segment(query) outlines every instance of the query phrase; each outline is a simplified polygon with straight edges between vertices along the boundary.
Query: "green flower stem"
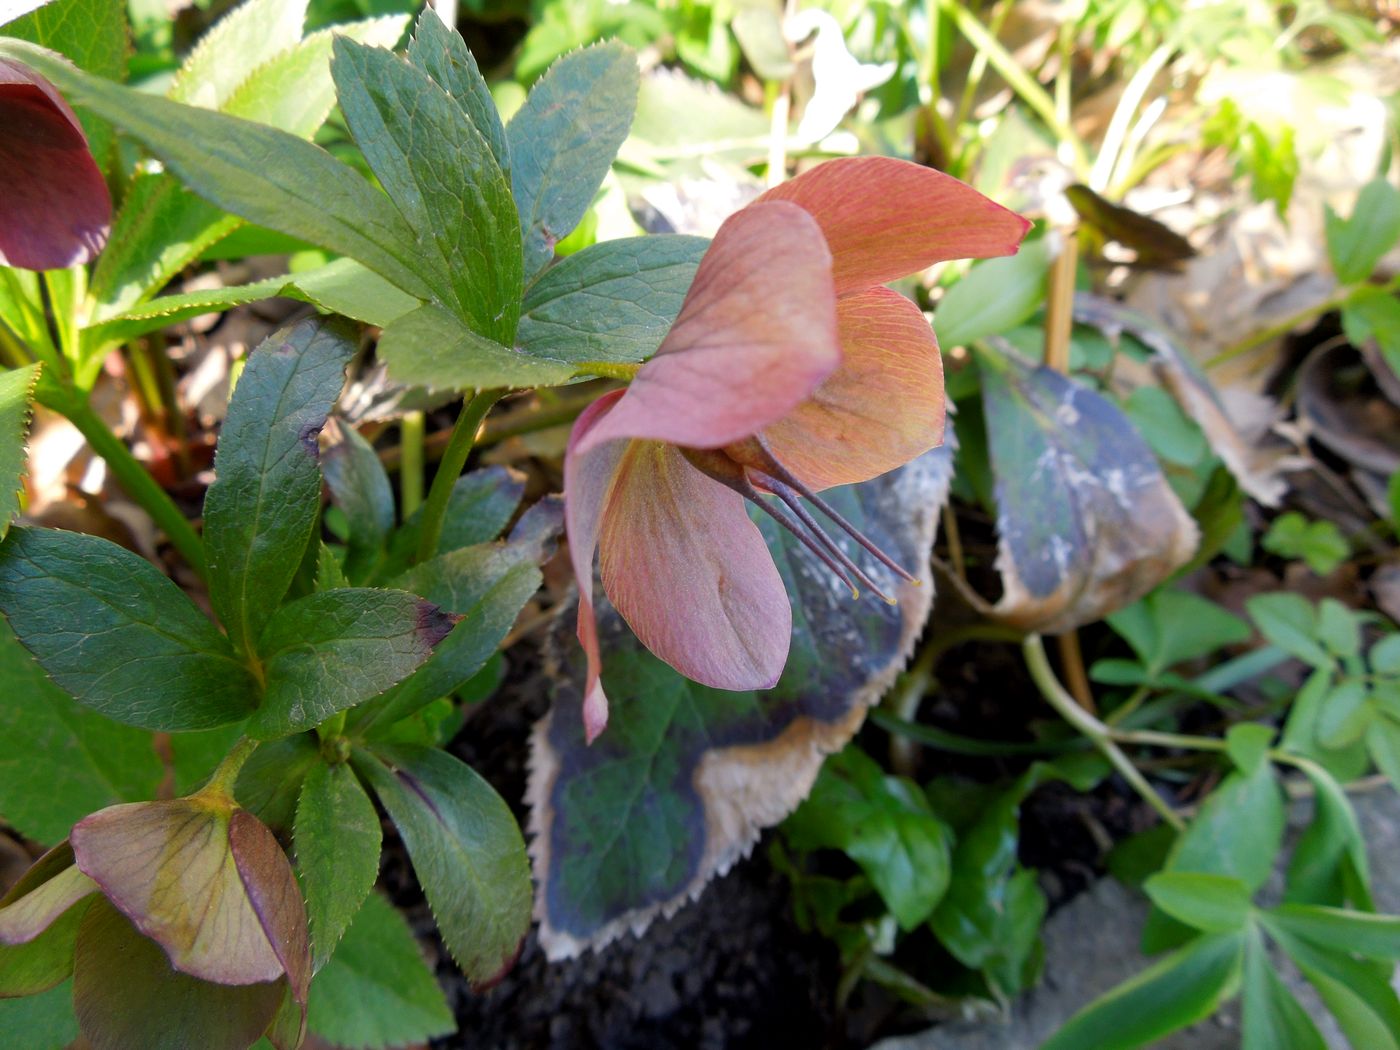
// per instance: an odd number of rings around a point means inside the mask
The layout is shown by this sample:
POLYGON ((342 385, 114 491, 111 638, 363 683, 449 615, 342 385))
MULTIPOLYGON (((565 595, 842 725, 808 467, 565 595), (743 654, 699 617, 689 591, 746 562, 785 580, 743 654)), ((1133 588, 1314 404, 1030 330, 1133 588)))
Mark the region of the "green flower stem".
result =
POLYGON ((607 361, 588 361, 579 363, 575 372, 574 376, 592 376, 617 379, 628 381, 634 378, 641 367, 640 363, 611 362, 607 361))
POLYGON ((231 801, 234 796, 234 786, 245 762, 259 745, 260 741, 242 736, 233 746, 221 762, 206 784, 198 793, 202 796, 217 796, 231 801))
POLYGON ((405 414, 400 423, 400 465, 399 469, 401 512, 405 520, 422 505, 423 499, 425 417, 423 411, 413 411, 405 414))
POLYGON ((95 453, 103 459, 125 491, 149 513, 187 563, 203 579, 208 577, 203 543, 191 524, 165 491, 77 392, 53 382, 40 382, 35 398, 47 407, 64 415, 83 435, 95 453))
MULTIPOLYGON (((1048 703, 1076 729, 1088 738, 1142 798, 1158 812, 1166 823, 1178 832, 1184 830, 1185 822, 1158 793, 1115 742, 1119 735, 1079 705, 1058 680, 1051 667, 1040 636, 1034 633, 1027 636, 1023 644, 1024 659, 1032 678, 1048 703)), ((1171 736, 1171 734, 1154 734, 1154 736, 1171 736)))
POLYGON ((477 434, 487 413, 504 394, 503 390, 479 391, 461 410, 446 449, 436 472, 425 503, 416 560, 422 562, 436 553, 453 488, 463 469, 475 442, 477 434))

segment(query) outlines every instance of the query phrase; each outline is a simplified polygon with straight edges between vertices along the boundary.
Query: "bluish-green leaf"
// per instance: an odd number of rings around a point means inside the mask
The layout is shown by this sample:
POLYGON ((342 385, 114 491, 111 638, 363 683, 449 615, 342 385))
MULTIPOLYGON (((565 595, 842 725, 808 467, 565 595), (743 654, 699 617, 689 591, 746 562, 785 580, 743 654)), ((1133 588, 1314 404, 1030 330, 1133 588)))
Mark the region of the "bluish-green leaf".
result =
POLYGON ((368 896, 328 964, 314 978, 309 999, 308 1024, 310 1031, 334 1046, 375 1050, 421 1043, 457 1031, 453 1016, 417 941, 401 914, 377 894, 368 896))
POLYGON ((313 948, 313 968, 318 969, 336 952, 337 944, 365 902, 378 874, 382 834, 377 812, 349 765, 320 763, 312 767, 302 786, 295 819, 295 855, 305 897, 313 948))
POLYGON ((569 234, 582 218, 628 133, 636 109, 639 78, 635 53, 620 43, 607 41, 560 58, 533 87, 523 107, 515 114, 506 129, 511 158, 511 185, 519 213, 524 250, 524 273, 527 283, 552 260, 555 244, 569 234))
POLYGON ((266 685, 264 702, 250 721, 247 733, 259 739, 275 738, 314 727, 333 714, 370 699, 403 680, 424 663, 458 620, 418 596, 402 591, 354 588, 314 593, 284 606, 270 620, 257 645, 264 664, 266 685))
POLYGON ((508 174, 511 164, 505 133, 496 104, 475 60, 459 33, 446 26, 434 10, 429 6, 421 14, 406 52, 407 59, 439 84, 459 107, 487 144, 501 171, 508 174))
POLYGON ((507 180, 485 139, 451 97, 426 73, 384 49, 367 47, 337 36, 332 71, 347 122, 372 170, 418 238, 421 274, 442 304, 482 338, 510 345, 514 339, 521 291, 519 222, 507 180))
POLYGON ((257 694, 252 676, 236 659, 228 641, 170 580, 143 558, 103 539, 75 533, 16 527, 0 547, 0 608, 18 637, 56 684, 85 706, 127 725, 171 731, 209 728, 242 719, 250 713, 257 694))
POLYGON ((215 461, 215 480, 207 492, 204 512, 211 602, 236 645, 250 653, 261 630, 284 596, 305 554, 319 511, 321 481, 317 437, 344 383, 345 369, 356 345, 346 330, 309 319, 273 334, 251 354, 237 384, 221 434, 215 461))
POLYGON ((356 751, 355 768, 366 778, 400 831, 443 938, 458 965, 474 984, 490 983, 513 964, 531 921, 532 888, 523 838, 509 808, 490 785, 466 765, 442 751, 412 745, 382 746, 374 752, 356 751))
MULTIPOLYGON (((468 472, 456 480, 450 496, 437 553, 444 554, 457 549, 488 542, 498 537, 515 513, 524 495, 526 478, 518 472, 499 465, 468 472)), ((415 559, 423 514, 421 508, 413 513, 394 534, 389 545, 389 554, 383 569, 386 576, 398 576, 415 559)))
POLYGON ((674 321, 710 241, 703 238, 678 235, 660 235, 600 242, 569 256, 544 273, 529 290, 523 303, 517 341, 523 353, 564 361, 642 361, 653 355, 674 321))

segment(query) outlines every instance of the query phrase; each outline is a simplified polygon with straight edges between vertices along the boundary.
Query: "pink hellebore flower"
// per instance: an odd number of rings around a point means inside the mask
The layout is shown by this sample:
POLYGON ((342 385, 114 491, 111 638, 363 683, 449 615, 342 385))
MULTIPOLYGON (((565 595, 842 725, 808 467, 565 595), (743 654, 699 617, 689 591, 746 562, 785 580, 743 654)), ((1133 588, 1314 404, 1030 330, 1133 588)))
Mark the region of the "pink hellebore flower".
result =
POLYGON ((112 210, 108 188, 88 148, 79 120, 51 83, 17 62, 0 59, 0 206, 0 265, 36 270, 57 269, 91 261, 105 244, 112 210))
POLYGON ((565 458, 566 517, 579 594, 578 634, 588 659, 584 707, 585 732, 590 742, 606 726, 607 708, 592 599, 593 552, 600 551, 603 590, 643 644, 685 676, 709 686, 740 691, 774 686, 787 660, 792 613, 784 584, 744 501, 753 501, 794 533, 854 590, 852 577, 879 593, 878 587, 824 533, 806 508, 813 505, 885 564, 909 577, 820 501, 816 490, 868 480, 911 460, 942 441, 944 414, 941 360, 931 327, 915 304, 882 285, 943 260, 1014 254, 1030 223, 949 176, 908 162, 876 157, 831 161, 771 190, 723 223, 700 265, 677 319, 659 349, 626 390, 605 395, 580 416, 573 429, 565 458))

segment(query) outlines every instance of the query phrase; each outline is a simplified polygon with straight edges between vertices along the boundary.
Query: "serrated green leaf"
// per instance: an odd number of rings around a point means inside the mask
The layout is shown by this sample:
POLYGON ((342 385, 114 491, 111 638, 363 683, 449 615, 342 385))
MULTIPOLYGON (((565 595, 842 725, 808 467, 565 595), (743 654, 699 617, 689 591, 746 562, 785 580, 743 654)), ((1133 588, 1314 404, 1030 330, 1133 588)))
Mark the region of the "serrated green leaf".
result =
POLYGON ((85 75, 42 51, 0 37, 0 52, 28 64, 56 84, 74 102, 88 107, 143 144, 189 186, 216 205, 243 218, 358 260, 409 293, 427 299, 429 286, 418 272, 422 267, 416 235, 390 201, 355 172, 315 146, 285 132, 220 113, 209 112, 134 91, 85 75))
POLYGON ((315 588, 317 592, 349 588, 352 584, 346 577, 340 562, 334 551, 321 541, 318 546, 315 588))
POLYGON ((332 69, 342 110, 367 162, 419 239, 420 273, 445 307, 483 339, 510 345, 514 339, 521 291, 519 224, 509 184, 481 134, 449 96, 429 75, 383 49, 366 47, 337 36, 332 69))
POLYGON ((347 423, 337 427, 342 439, 325 451, 322 466, 332 500, 345 515, 349 528, 345 575, 357 583, 367 579, 377 566, 395 522, 395 502, 388 476, 373 446, 347 423))
POLYGON ((442 751, 411 745, 381 746, 372 752, 357 750, 354 756, 355 768, 368 780, 401 833, 444 940, 459 966, 474 984, 488 984, 512 965, 531 922, 532 887, 523 839, 511 811, 492 787, 469 767, 442 751))
POLYGON ((48 845, 63 840, 72 824, 92 812, 118 802, 144 800, 154 796, 164 774, 149 732, 119 724, 83 707, 52 683, 19 643, 6 621, 0 618, 0 818, 27 837, 48 845))
POLYGON ((1252 931, 1246 942, 1242 989, 1243 1001, 1242 1050, 1327 1050, 1327 1044, 1305 1010, 1275 971, 1267 956, 1262 939, 1256 931, 1252 931))
POLYGON ((562 57, 532 88, 523 107, 513 117, 505 130, 511 157, 511 186, 518 209, 524 252, 524 276, 527 284, 552 260, 555 244, 567 236, 584 216, 627 134, 637 107, 639 76, 635 54, 616 41, 598 44, 562 57))
POLYGON ((1143 888, 1153 902, 1174 918, 1204 932, 1228 933, 1242 929, 1248 921, 1251 907, 1251 892, 1243 882, 1232 876, 1173 870, 1160 873, 1148 879, 1143 888))
POLYGON ((364 702, 404 679, 425 662, 458 619, 409 592, 363 588, 317 592, 286 605, 271 617, 257 644, 265 669, 265 699, 247 727, 250 737, 272 739, 314 727, 333 714, 364 702))
POLYGON ((143 558, 97 537, 51 530, 16 527, 0 547, 0 608, 18 637, 56 683, 84 705, 125 724, 170 731, 208 728, 246 718, 256 699, 256 685, 223 636, 170 580, 143 558))
POLYGON ((1383 176, 1379 176, 1361 189, 1350 217, 1343 221, 1328 207, 1326 213, 1326 238, 1329 257, 1338 279, 1342 284, 1358 283, 1369 277, 1378 262, 1400 239, 1400 192, 1383 176))
MULTIPOLYGON (((535 730, 529 797, 539 835, 535 841, 536 874, 541 887, 542 941, 551 957, 561 957, 641 926, 661 907, 676 905, 701 889, 716 870, 747 850, 760 832, 800 803, 823 756, 848 741, 867 703, 893 678, 926 615, 929 588, 907 586, 866 560, 872 579, 899 599, 898 607, 872 601, 853 602, 812 555, 766 520, 759 523, 793 599, 793 638, 785 672, 774 690, 732 693, 691 683, 644 649, 609 606, 599 604, 605 685, 612 713, 608 730, 589 746, 582 728, 583 661, 570 616, 557 627, 562 676, 550 715, 535 730)), ((875 481, 826 493, 834 507, 902 565, 926 565, 934 521, 947 490, 950 456, 947 448, 934 451, 875 481)))
POLYGON ((518 352, 477 334, 441 306, 426 304, 392 321, 381 335, 377 351, 395 382, 435 390, 469 391, 493 388, 518 389, 562 384, 570 379, 577 369, 570 363, 518 352))
POLYGON ((321 482, 316 438, 344 384, 345 367, 357 347, 347 331, 310 319, 274 333, 249 356, 231 400, 215 458, 215 480, 206 494, 204 536, 208 553, 211 602, 237 647, 250 653, 262 628, 284 597, 306 551, 319 510, 321 482))
POLYGON ((940 345, 949 348, 1008 331, 1029 319, 1045 301, 1047 275, 1052 257, 1050 238, 1042 238, 1024 244, 1015 256, 981 261, 945 292, 934 313, 934 327, 940 345))
POLYGON ((797 849, 838 848, 861 866, 903 930, 912 930, 930 916, 949 886, 952 829, 934 813, 920 789, 905 779, 885 775, 880 766, 856 747, 848 747, 826 761, 810 795, 786 823, 784 830, 797 849))
POLYGON ((1082 1009, 1042 1045, 1040 1050, 1127 1050, 1151 1045, 1154 1041, 1211 1015, 1232 992, 1239 978, 1243 941, 1239 935, 1215 934, 1200 937, 1188 947, 1178 950, 1082 1009))
POLYGON ((31 413, 31 403, 42 365, 35 364, 0 373, 0 541, 4 538, 11 523, 19 512, 27 450, 26 441, 31 413))
POLYGON ((517 339, 518 349, 527 354, 571 362, 596 361, 638 362, 653 355, 676 318, 709 241, 705 238, 677 235, 660 235, 607 241, 593 245, 565 258, 541 275, 528 291, 523 304, 517 339))
POLYGON ((348 764, 315 764, 303 783, 295 820, 295 855, 305 897, 313 948, 313 971, 325 965, 368 896, 378 874, 382 834, 376 809, 348 764))
POLYGON ((219 109, 258 66, 293 47, 301 38, 308 0, 247 0, 221 19, 202 38, 183 63, 170 87, 169 96, 173 100, 209 109, 219 109))
POLYGON ((330 960, 312 981, 308 1012, 308 1029, 330 1044, 350 1050, 379 1050, 419 1043, 457 1031, 454 1018, 410 928, 399 913, 378 894, 368 896, 330 960))
POLYGON ((421 14, 406 52, 407 60, 439 84, 459 107, 487 144, 501 171, 509 175, 511 164, 505 133, 496 104, 473 56, 458 33, 447 27, 432 8, 428 6, 421 14))

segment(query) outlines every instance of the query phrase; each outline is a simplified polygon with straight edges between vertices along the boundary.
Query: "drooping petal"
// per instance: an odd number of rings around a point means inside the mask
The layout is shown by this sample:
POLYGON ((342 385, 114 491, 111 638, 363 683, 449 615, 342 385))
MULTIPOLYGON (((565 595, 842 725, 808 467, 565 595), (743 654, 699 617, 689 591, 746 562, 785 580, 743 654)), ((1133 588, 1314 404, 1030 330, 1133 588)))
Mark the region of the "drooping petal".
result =
POLYGON ((39 858, 12 888, 0 900, 0 945, 17 945, 31 942, 47 929, 77 902, 98 890, 96 884, 74 866, 71 846, 65 841, 39 858))
POLYGON ((818 222, 831 249, 837 294, 844 296, 918 272, 939 261, 1014 254, 1031 223, 951 176, 911 162, 881 156, 831 160, 765 192, 758 201, 792 201, 807 210, 818 222))
POLYGON ((607 700, 600 681, 601 662, 592 597, 593 563, 608 490, 626 445, 625 441, 605 443, 587 452, 579 452, 579 445, 588 434, 614 407, 625 391, 606 394, 587 408, 577 419, 571 433, 564 460, 565 510, 567 537, 579 595, 576 632, 587 659, 584 705, 585 736, 589 743, 605 728, 607 720, 607 700))
POLYGON ((762 432, 774 456, 814 489, 863 482, 900 466, 942 442, 945 412, 941 356, 930 324, 912 301, 886 288, 878 287, 840 300, 838 310, 843 352, 843 364, 802 405, 762 432))
POLYGON ((229 820, 229 846, 245 892, 269 942, 287 974, 293 999, 302 1008, 303 1022, 311 977, 311 960, 308 922, 304 899, 287 856, 268 827, 246 810, 236 810, 229 820))
POLYGON ((776 683, 785 664, 791 636, 791 610, 785 587, 757 526, 749 518, 741 496, 701 473, 673 446, 658 442, 632 441, 619 461, 602 515, 599 543, 603 589, 644 646, 685 676, 706 685, 729 690, 767 689, 776 683))
POLYGON ((0 264, 35 270, 57 269, 92 260, 105 243, 111 219, 111 200, 105 181, 87 146, 79 121, 52 84, 18 63, 0 60, 0 195, 0 264))
POLYGON ((813 217, 794 205, 780 202, 746 207, 726 221, 703 258, 678 317, 655 357, 643 366, 620 403, 590 434, 587 447, 618 438, 646 438, 697 448, 717 448, 753 434, 795 407, 840 364, 835 305, 827 245, 813 217))
POLYGON ((205 980, 234 986, 277 980, 285 970, 247 894, 229 842, 230 816, 191 798, 168 801, 115 805, 86 818, 73 827, 71 839, 77 866, 100 885, 103 893, 148 937, 162 945, 175 969, 205 980))

